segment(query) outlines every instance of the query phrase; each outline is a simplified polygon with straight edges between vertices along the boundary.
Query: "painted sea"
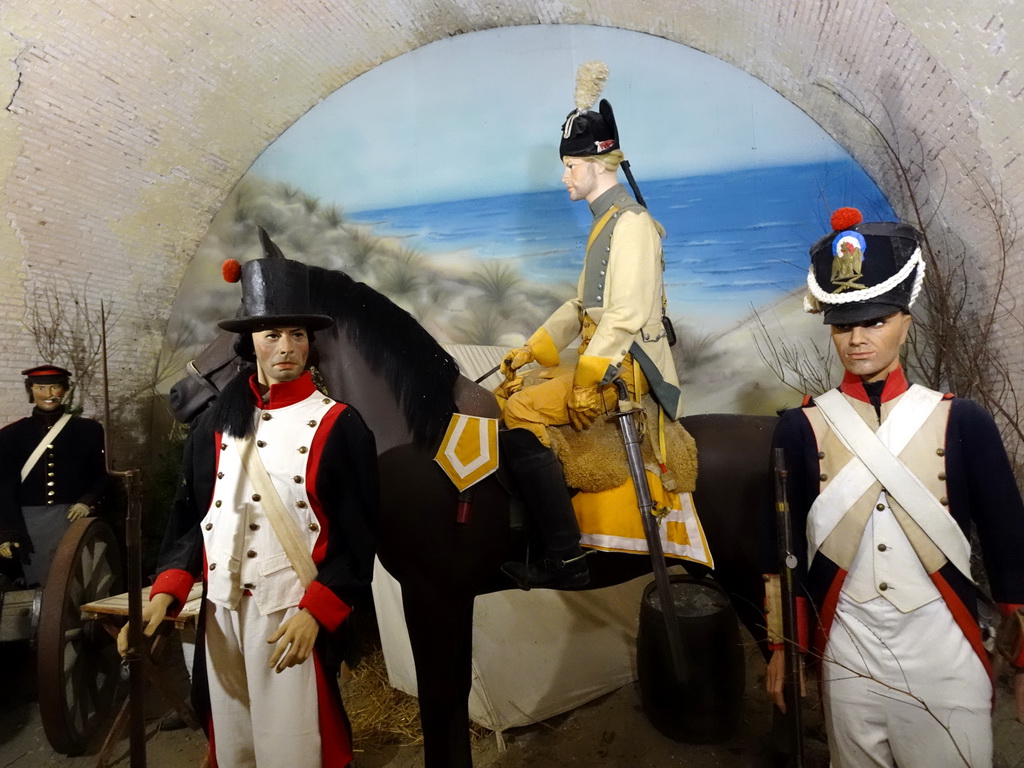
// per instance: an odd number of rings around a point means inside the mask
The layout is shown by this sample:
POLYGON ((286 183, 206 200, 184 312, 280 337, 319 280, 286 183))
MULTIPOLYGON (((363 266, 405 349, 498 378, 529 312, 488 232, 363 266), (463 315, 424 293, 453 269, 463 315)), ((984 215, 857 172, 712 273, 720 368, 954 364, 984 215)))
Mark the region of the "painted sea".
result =
MULTIPOLYGON (((895 220, 895 214, 875 184, 854 161, 849 159, 810 164, 738 170, 720 174, 645 181, 640 168, 633 169, 649 209, 668 231, 664 246, 669 315, 695 329, 708 332, 722 329, 799 287, 805 280, 810 245, 829 231, 828 218, 834 208, 849 205, 862 209, 866 220, 895 220)), ((584 245, 592 218, 586 204, 571 202, 563 188, 547 191, 435 203, 351 213, 356 220, 373 226, 378 235, 402 238, 428 258, 494 259, 517 265, 525 278, 552 285, 564 284, 569 295, 582 265, 584 245)))

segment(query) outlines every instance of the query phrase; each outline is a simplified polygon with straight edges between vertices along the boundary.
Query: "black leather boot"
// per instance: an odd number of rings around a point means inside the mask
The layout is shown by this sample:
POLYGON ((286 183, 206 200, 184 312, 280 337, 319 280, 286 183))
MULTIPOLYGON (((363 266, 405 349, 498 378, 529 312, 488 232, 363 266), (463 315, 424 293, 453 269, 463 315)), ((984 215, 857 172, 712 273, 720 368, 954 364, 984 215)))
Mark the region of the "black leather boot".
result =
POLYGON ((535 587, 561 589, 578 589, 589 584, 589 571, 583 549, 579 546, 580 532, 560 464, 553 451, 542 444, 533 433, 525 429, 514 429, 503 433, 501 444, 505 458, 518 486, 520 495, 530 520, 540 533, 544 548, 544 555, 540 561, 530 563, 508 562, 501 569, 523 589, 535 587))

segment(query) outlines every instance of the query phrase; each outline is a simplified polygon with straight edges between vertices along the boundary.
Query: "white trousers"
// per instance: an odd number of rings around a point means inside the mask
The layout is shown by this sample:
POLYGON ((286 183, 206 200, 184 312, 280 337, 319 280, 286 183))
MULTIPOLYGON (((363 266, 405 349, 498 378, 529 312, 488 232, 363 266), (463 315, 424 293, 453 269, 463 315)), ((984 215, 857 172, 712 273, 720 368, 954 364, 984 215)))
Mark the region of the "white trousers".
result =
POLYGON ((277 673, 268 665, 275 646, 267 643, 267 639, 282 622, 298 611, 295 607, 262 616, 251 598, 243 596, 236 612, 206 600, 206 646, 214 747, 218 768, 320 768, 322 762, 315 666, 312 657, 301 664, 277 673))
POLYGON ((991 721, 992 686, 987 672, 941 598, 905 615, 881 597, 859 604, 841 594, 822 665, 824 710, 833 768, 956 768, 991 768, 993 744, 991 721))

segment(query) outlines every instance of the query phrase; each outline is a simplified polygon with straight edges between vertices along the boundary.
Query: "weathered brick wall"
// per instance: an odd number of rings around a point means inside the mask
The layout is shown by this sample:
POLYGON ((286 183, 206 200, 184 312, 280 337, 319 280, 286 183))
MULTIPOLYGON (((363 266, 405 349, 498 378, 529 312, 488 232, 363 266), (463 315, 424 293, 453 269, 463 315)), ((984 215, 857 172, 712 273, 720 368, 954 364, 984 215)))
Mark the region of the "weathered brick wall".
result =
MULTIPOLYGON (((117 396, 142 404, 155 369, 170 300, 213 214, 256 155, 317 101, 382 61, 446 36, 499 26, 544 23, 595 24, 647 32, 706 51, 755 75, 800 107, 837 138, 898 201, 899 181, 886 171, 888 159, 862 116, 834 96, 837 89, 888 129, 901 147, 918 148, 944 223, 970 247, 970 261, 992 273, 999 246, 980 191, 996 202, 1005 224, 1024 211, 1024 169, 1017 137, 1022 121, 1022 7, 998 0, 933 4, 924 0, 761 0, 643 0, 626 4, 609 0, 437 0, 238 2, 231 0, 5 0, 0 7, 0 190, 6 216, 0 227, 0 288, 4 297, 0 320, 6 351, 0 377, 0 422, 25 413, 17 369, 37 362, 34 346, 22 326, 26 304, 40 288, 53 287, 107 301, 118 319, 111 331, 111 371, 117 396)), ((1008 274, 1015 294, 1024 286, 1022 259, 1012 258, 1008 274)), ((1012 334, 1021 310, 1004 324, 1012 334)), ((1024 350, 1012 362, 1024 371, 1024 350)))

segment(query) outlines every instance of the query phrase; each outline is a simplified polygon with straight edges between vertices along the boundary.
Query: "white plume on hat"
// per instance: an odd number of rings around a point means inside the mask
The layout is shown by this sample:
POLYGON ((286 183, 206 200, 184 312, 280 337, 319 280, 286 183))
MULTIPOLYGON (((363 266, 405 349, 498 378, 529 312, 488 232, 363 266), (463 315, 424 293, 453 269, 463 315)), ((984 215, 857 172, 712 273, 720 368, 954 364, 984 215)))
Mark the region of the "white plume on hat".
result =
POLYGON ((609 69, 602 61, 587 61, 580 65, 577 71, 574 98, 577 109, 581 112, 589 110, 601 94, 609 74, 609 69))

